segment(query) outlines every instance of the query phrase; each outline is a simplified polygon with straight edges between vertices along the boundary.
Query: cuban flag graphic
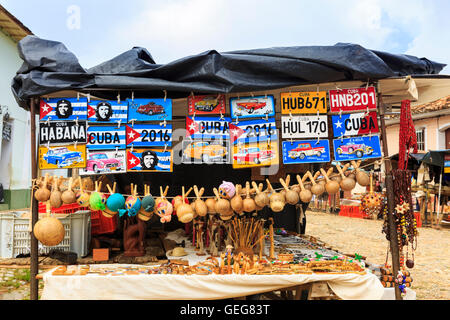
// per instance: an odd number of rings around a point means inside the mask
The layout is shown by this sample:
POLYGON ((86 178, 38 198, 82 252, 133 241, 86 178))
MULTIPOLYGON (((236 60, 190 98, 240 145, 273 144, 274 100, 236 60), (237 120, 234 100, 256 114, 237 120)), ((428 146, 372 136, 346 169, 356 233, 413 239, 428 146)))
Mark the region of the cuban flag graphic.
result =
POLYGON ((229 126, 230 134, 230 140, 232 144, 243 143, 260 142, 269 140, 273 141, 278 140, 278 137, 276 127, 275 118, 272 117, 267 120, 263 119, 240 121, 238 123, 234 122, 230 122, 229 126))
POLYGON ((119 122, 123 124, 127 122, 128 114, 128 102, 124 101, 119 103, 117 100, 107 100, 109 101, 101 100, 92 100, 87 103, 88 119, 87 117, 88 122, 99 123, 114 123, 119 122))
POLYGON ((219 117, 197 117, 193 118, 189 117, 186 117, 186 137, 190 137, 193 139, 204 139, 208 140, 215 139, 229 139, 229 124, 232 118, 228 117, 223 117, 223 120, 219 117))
POLYGON ((378 133, 379 130, 376 112, 369 112, 367 116, 366 113, 362 112, 360 113, 342 114, 341 116, 337 115, 332 116, 333 129, 334 137, 349 136, 353 136, 378 133))
POLYGON ((137 147, 160 146, 164 147, 166 145, 171 148, 172 144, 172 125, 167 123, 165 128, 163 125, 155 124, 139 124, 134 126, 130 125, 126 125, 126 143, 128 147, 132 147, 130 146, 137 147))
POLYGON ((127 149, 127 171, 148 171, 153 172, 157 171, 168 172, 172 172, 172 168, 173 158, 172 150, 166 150, 166 151, 158 149, 135 149, 132 151, 127 149))
POLYGON ((126 148, 126 141, 125 126, 89 126, 87 132, 87 148, 90 150, 101 150, 124 149, 126 148))
POLYGON ((40 99, 40 121, 47 121, 70 120, 87 120, 87 98, 80 98, 79 99, 75 98, 60 98, 40 99))

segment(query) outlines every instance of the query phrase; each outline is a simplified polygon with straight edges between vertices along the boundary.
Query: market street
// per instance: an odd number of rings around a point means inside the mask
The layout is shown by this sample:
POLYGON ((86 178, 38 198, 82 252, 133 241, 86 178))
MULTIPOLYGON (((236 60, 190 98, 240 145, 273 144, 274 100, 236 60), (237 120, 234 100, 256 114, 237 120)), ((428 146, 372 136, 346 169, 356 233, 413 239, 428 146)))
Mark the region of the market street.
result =
MULTIPOLYGON (((351 254, 356 253, 367 257, 367 261, 373 264, 384 264, 386 259, 386 253, 388 242, 381 230, 383 221, 345 217, 319 212, 307 211, 307 219, 306 234, 316 237, 342 252, 351 254)), ((448 300, 450 296, 450 277, 449 272, 450 258, 447 253, 450 243, 450 229, 444 229, 438 230, 430 228, 419 228, 418 245, 415 255, 415 267, 410 270, 413 279, 412 288, 416 293, 418 300, 448 300)), ((392 262, 390 255, 388 264, 392 262)))

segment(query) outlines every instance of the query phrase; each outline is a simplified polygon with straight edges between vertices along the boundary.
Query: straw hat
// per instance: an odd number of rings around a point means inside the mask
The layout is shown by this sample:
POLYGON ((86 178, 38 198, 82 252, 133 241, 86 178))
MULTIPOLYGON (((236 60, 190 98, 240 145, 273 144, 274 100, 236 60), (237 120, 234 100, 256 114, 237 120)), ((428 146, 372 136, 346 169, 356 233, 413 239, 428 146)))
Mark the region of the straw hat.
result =
POLYGON ((172 250, 169 250, 165 255, 178 257, 182 256, 186 256, 187 254, 184 249, 183 247, 176 247, 172 250))
POLYGON ((424 191, 420 190, 419 190, 415 193, 415 197, 417 198, 424 197, 425 195, 424 191))

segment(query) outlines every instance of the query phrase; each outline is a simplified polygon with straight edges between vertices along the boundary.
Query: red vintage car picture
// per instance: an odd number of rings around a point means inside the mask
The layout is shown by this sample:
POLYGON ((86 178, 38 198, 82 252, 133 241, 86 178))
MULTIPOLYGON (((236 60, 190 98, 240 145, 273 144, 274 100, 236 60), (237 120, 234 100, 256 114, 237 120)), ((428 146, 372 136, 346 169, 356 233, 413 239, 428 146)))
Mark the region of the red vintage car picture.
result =
POLYGON ((315 156, 320 157, 325 151, 325 147, 312 147, 310 143, 302 143, 298 145, 298 147, 289 151, 288 156, 293 159, 299 158, 303 160, 306 156, 315 156))
POLYGON ((152 101, 148 103, 149 104, 139 106, 137 110, 138 113, 144 114, 148 115, 161 114, 165 113, 164 107, 156 104, 152 101))
POLYGON ((258 148, 246 148, 241 150, 237 153, 233 155, 233 159, 239 164, 245 164, 252 163, 259 164, 264 161, 270 160, 274 157, 274 153, 270 150, 264 150, 262 151, 258 148))
POLYGON ((99 173, 115 171, 119 171, 123 170, 123 164, 120 160, 113 158, 108 158, 107 154, 103 153, 93 153, 89 155, 87 162, 86 171, 92 171, 96 173, 99 173))
POLYGON ((369 155, 373 153, 373 149, 371 146, 367 146, 364 144, 355 144, 350 142, 340 146, 336 149, 336 153, 340 155, 343 154, 351 154, 355 153, 358 158, 360 158, 365 154, 369 155))
POLYGON ((249 114, 251 114, 256 110, 260 109, 266 106, 266 102, 259 102, 258 99, 252 99, 247 102, 240 102, 235 104, 241 109, 245 109, 249 114))

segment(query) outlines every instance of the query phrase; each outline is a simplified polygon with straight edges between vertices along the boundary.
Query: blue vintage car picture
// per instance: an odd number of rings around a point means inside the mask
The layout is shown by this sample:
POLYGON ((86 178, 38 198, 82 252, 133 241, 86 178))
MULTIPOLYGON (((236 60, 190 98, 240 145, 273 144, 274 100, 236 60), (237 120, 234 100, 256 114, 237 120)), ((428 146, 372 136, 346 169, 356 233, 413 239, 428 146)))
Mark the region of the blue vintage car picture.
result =
POLYGON ((57 147, 59 148, 49 149, 46 154, 43 155, 43 159, 49 164, 53 164, 58 166, 58 168, 66 167, 79 162, 83 162, 82 153, 77 151, 71 151, 64 147, 57 147))

